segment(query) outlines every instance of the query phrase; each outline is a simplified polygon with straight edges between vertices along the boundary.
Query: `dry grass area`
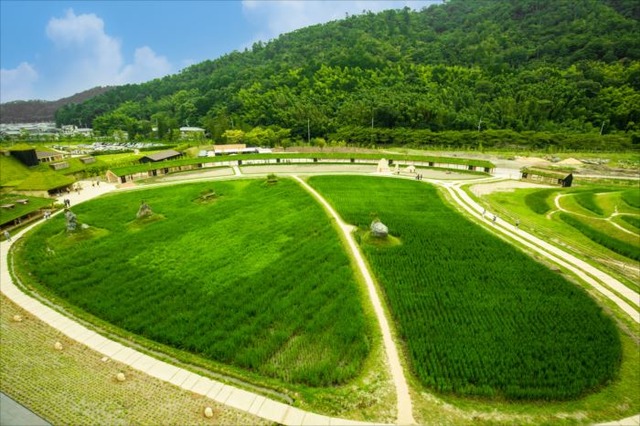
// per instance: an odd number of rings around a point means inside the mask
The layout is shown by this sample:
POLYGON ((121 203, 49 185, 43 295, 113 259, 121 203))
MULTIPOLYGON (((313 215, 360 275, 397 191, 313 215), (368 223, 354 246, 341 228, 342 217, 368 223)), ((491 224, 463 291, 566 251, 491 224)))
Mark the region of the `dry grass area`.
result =
POLYGON ((270 424, 265 420, 216 403, 209 399, 148 376, 112 360, 103 363, 102 355, 66 337, 15 305, 5 297, 0 296, 0 336, 2 344, 0 348, 0 390, 53 424, 87 425, 91 424, 112 425, 247 425, 270 424), (213 408, 213 418, 206 418, 203 413, 206 406, 213 408), (115 376, 122 371, 126 376, 125 382, 119 382, 115 376), (59 340, 64 347, 60 352, 53 347, 59 340), (23 321, 19 322, 13 321, 14 315, 22 315, 23 321))
POLYGON ((490 194, 494 192, 512 192, 517 189, 538 188, 536 189, 553 188, 553 186, 528 182, 512 180, 503 181, 488 183, 478 184, 470 186, 470 190, 477 196, 479 197, 490 194))

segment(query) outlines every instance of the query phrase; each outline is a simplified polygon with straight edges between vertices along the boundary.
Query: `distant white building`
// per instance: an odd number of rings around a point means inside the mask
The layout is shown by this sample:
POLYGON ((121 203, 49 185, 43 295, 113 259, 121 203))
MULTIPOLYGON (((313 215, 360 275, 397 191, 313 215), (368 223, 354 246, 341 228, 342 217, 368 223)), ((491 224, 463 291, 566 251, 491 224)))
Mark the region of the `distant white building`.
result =
POLYGON ((205 129, 197 127, 181 127, 180 130, 179 128, 180 132, 181 139, 204 139, 205 131, 205 129))
POLYGON ((61 128, 61 132, 63 135, 72 136, 78 135, 81 136, 89 137, 93 136, 93 130, 90 128, 79 128, 74 125, 62 125, 61 128))

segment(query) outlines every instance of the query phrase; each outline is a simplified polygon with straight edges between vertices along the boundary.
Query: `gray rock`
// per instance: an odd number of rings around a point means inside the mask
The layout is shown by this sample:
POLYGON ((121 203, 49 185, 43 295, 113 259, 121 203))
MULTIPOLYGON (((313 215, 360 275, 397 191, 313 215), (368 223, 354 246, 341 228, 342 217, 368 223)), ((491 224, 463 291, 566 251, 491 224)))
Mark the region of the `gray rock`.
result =
POLYGON ((371 234, 376 237, 386 237, 388 234, 388 227, 385 225, 380 221, 376 219, 372 222, 370 226, 371 234))

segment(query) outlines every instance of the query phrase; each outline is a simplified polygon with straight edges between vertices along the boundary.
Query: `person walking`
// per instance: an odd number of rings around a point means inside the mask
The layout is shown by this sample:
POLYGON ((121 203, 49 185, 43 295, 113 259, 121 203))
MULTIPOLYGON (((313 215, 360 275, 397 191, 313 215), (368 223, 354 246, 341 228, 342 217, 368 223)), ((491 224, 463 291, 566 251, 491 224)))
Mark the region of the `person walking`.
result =
POLYGON ((11 236, 8 230, 6 230, 3 232, 5 239, 9 242, 13 241, 11 240, 11 236))

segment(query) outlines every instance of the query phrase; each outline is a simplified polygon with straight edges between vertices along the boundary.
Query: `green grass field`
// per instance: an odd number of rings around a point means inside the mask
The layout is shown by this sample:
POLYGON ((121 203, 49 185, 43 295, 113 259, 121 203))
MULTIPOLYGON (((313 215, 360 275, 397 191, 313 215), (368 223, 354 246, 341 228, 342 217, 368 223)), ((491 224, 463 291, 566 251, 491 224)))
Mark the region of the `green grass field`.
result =
POLYGON ((640 191, 626 188, 591 186, 582 186, 573 188, 518 189, 512 192, 495 192, 484 196, 480 201, 492 211, 498 211, 501 217, 516 218, 521 219, 521 226, 530 232, 534 232, 548 241, 569 248, 586 260, 601 268, 606 268, 636 292, 640 290, 634 270, 637 254, 640 249, 640 239, 637 228, 632 225, 640 219, 640 208, 635 207, 640 191), (560 213, 554 202, 557 196, 561 209, 576 220, 568 219, 575 227, 562 220, 560 213), (619 267, 623 264, 628 264, 631 268, 619 267), (586 226, 581 227, 578 221, 586 226), (595 231, 588 231, 587 227, 595 231), (616 225, 625 229, 620 229, 616 225))
POLYGON ((9 156, 0 155, 0 186, 11 185, 16 186, 20 182, 28 177, 31 173, 28 167, 13 157, 9 156))
POLYGON ((371 330, 363 310, 360 290, 338 236, 324 212, 298 185, 287 179, 280 179, 277 184, 268 185, 258 180, 208 183, 165 187, 104 197, 73 208, 79 222, 89 224, 90 228, 72 235, 65 234, 63 217, 57 217, 46 223, 25 242, 24 249, 16 254, 18 263, 55 294, 90 313, 130 332, 223 363, 290 383, 323 386, 345 383, 359 374, 368 355, 371 330), (136 213, 143 198, 155 213, 150 219, 136 219, 136 213), (215 191, 217 197, 201 198, 209 190, 215 191))
POLYGON ((384 292, 401 336, 406 346, 411 368, 423 385, 445 393, 524 400, 558 400, 574 398, 596 390, 616 377, 621 358, 621 345, 615 324, 583 290, 462 217, 443 202, 434 188, 418 182, 368 177, 333 177, 310 177, 309 182, 327 198, 347 222, 366 230, 373 217, 379 217, 401 244, 385 247, 363 243, 362 247, 384 292))

